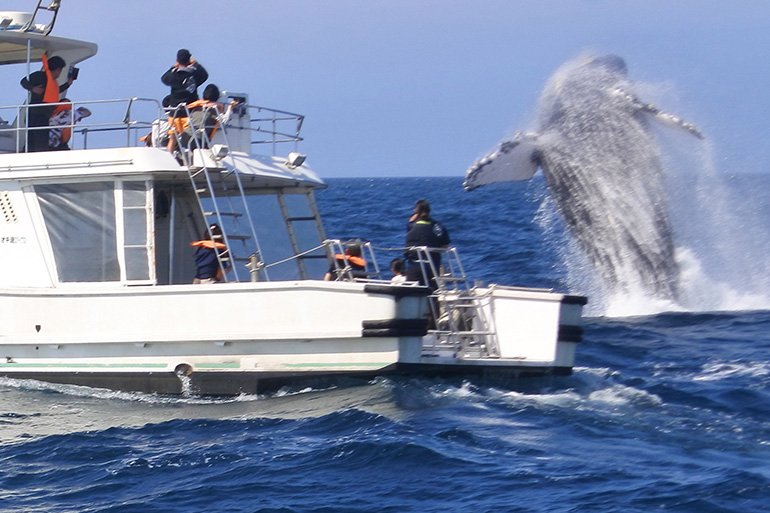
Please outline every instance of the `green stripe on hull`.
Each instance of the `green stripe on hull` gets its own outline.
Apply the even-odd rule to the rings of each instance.
[[[96,363],[22,363],[4,362],[0,364],[0,368],[18,368],[22,367],[27,368],[35,367],[48,368],[120,368],[124,367],[137,368],[166,368],[168,364],[142,363],[112,363],[108,364]]]
[[[318,367],[384,367],[392,364],[394,362],[381,363],[373,362],[351,363],[347,362],[345,363],[308,363],[286,364],[282,364],[283,367],[297,368]]]

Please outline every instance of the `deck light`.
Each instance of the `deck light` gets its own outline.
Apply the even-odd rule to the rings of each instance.
[[[215,160],[221,160],[229,154],[229,146],[222,144],[214,144],[211,149],[212,155]]]
[[[306,159],[306,155],[300,154],[297,152],[290,152],[288,155],[286,164],[291,170],[300,166],[304,163]]]

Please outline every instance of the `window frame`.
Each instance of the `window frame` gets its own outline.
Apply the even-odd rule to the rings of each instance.
[[[154,186],[152,178],[129,178],[101,177],[89,180],[77,179],[54,180],[33,183],[23,188],[34,197],[35,209],[38,213],[41,248],[49,265],[49,270],[53,283],[60,287],[80,286],[84,284],[93,285],[118,286],[153,285],[157,282],[155,263],[154,216]],[[114,228],[119,277],[115,280],[93,281],[62,281],[51,235],[38,195],[37,186],[69,186],[93,183],[112,183]],[[126,211],[144,210],[144,244],[126,244]],[[145,256],[147,269],[146,278],[128,279],[128,268],[131,260],[127,254],[127,250],[142,248]],[[144,183],[144,205],[126,205],[125,198],[126,184],[135,184]]]

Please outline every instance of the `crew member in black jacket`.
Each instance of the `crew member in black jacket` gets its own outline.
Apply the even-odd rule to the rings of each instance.
[[[177,62],[166,72],[162,75],[161,79],[163,83],[171,88],[171,92],[163,100],[163,107],[172,107],[184,103],[190,103],[199,99],[197,89],[201,85],[208,79],[208,74],[204,67],[195,60],[191,58],[191,53],[186,49],[180,49],[177,53]]]
[[[415,203],[414,214],[410,219],[407,226],[405,247],[424,246],[431,248],[443,248],[448,247],[451,241],[448,232],[443,224],[430,217],[431,206],[427,200],[421,199]],[[407,262],[406,276],[408,281],[418,281],[424,285],[428,284],[435,291],[436,285],[431,268],[428,261],[422,261],[417,251],[407,251],[405,255]],[[430,252],[430,260],[433,264],[433,268],[438,271],[441,264],[441,252]],[[423,276],[423,268],[428,276]]]

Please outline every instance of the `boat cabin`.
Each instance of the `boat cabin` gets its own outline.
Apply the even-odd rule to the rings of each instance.
[[[328,249],[312,191],[326,186],[304,163],[304,156],[296,151],[304,116],[250,105],[247,94],[223,91],[216,110],[220,114],[229,106],[227,118],[195,125],[190,111],[184,112],[193,143],[173,154],[166,150],[169,112],[156,99],[136,98],[64,102],[55,104],[67,113],[63,125],[35,127],[28,123],[29,104],[0,106],[0,260],[14,264],[0,268],[0,283],[12,287],[59,287],[87,283],[130,285],[191,284],[196,272],[191,242],[210,239],[209,225],[220,225],[229,253],[220,261],[226,282],[321,279],[328,267]],[[63,57],[70,67],[97,53],[96,44],[49,35],[50,26],[35,24],[34,14],[0,11],[0,65],[27,63],[27,74],[38,70],[44,54]],[[29,151],[30,134],[37,130],[66,130],[69,151]],[[79,120],[82,111],[91,115]]]

